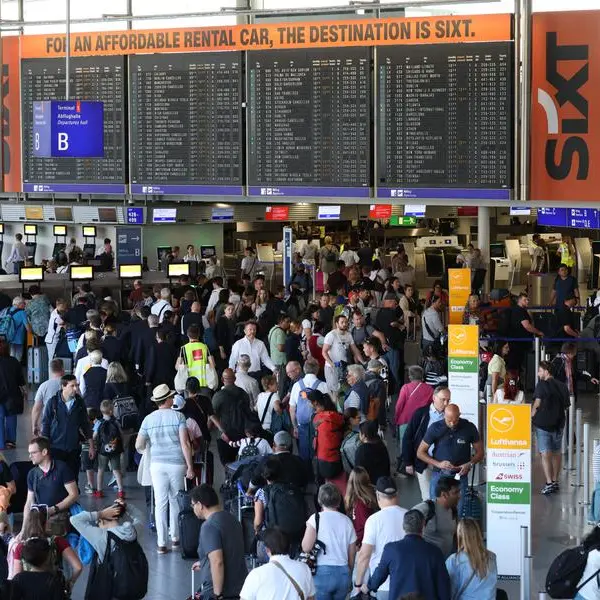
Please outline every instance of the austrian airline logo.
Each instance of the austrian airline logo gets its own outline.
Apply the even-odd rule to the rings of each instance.
[[[557,32],[546,32],[546,81],[552,89],[548,91],[539,87],[537,91],[537,100],[546,113],[548,138],[545,149],[545,165],[548,175],[556,180],[563,180],[570,176],[574,168],[576,180],[587,180],[590,161],[587,137],[589,130],[589,104],[582,89],[589,79],[589,45],[559,44]]]
[[[81,103],[80,101],[76,101],[76,111],[77,113],[81,113]]]

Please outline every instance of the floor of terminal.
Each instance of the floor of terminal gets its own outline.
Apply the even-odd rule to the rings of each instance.
[[[544,481],[539,455],[535,455],[533,465],[532,516],[533,576],[532,581],[533,597],[537,597],[537,592],[543,589],[547,568],[554,557],[565,548],[577,544],[589,528],[587,524],[587,507],[580,504],[583,494],[582,488],[573,488],[574,476],[563,469],[560,492],[549,496],[543,496],[539,493]],[[188,598],[191,587],[191,561],[183,560],[178,552],[160,556],[156,552],[156,538],[144,523],[140,528],[140,541],[146,552],[150,568],[149,590],[146,600],[173,600]],[[583,421],[591,424],[590,440],[600,436],[600,409],[598,396],[588,394],[579,399],[578,408],[583,408]],[[18,419],[18,449],[5,451],[7,461],[28,460],[26,443],[30,436],[30,406]],[[137,508],[142,515],[146,515],[143,489],[138,486],[135,473],[127,473],[125,488],[128,503]],[[420,501],[418,483],[411,478],[399,480],[400,504],[405,507],[411,507]],[[94,499],[89,496],[81,496],[81,502],[84,509],[97,510],[109,504],[116,492],[105,490],[106,498]],[[511,600],[519,598],[519,581],[502,581],[499,586],[507,591]],[[73,600],[83,600],[87,578],[87,567],[73,591]],[[223,470],[216,459],[216,483],[217,489],[223,481]],[[391,437],[387,441],[391,454],[396,443]],[[519,552],[519,540],[514,539],[514,551]],[[82,489],[85,477],[81,473],[80,481]]]

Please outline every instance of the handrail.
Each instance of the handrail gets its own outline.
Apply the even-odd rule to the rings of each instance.
[[[600,338],[590,338],[572,337],[562,338],[540,337],[540,339],[545,342],[571,342],[575,343],[580,342],[600,342]],[[502,336],[491,336],[489,337],[481,337],[479,341],[495,341],[518,342],[530,342],[537,338],[536,336],[520,338],[513,338]]]

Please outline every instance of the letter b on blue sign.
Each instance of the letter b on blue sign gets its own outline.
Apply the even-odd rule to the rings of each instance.
[[[61,132],[62,133],[58,133],[58,140],[57,145],[59,152],[65,152],[68,150],[69,146],[69,137],[67,133]]]

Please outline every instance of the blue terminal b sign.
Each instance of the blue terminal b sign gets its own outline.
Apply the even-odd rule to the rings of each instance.
[[[72,100],[50,101],[37,101],[33,103],[33,155],[37,157],[92,158],[102,158],[104,154],[104,111],[103,102]]]

